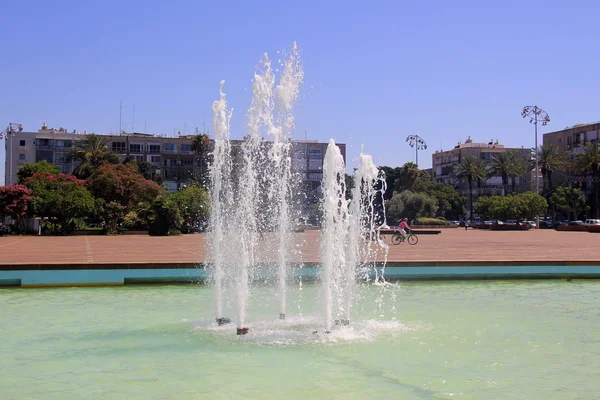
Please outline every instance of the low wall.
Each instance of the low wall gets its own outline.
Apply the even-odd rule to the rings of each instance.
[[[204,265],[190,264],[103,264],[59,265],[44,265],[0,266],[0,286],[9,287],[49,287],[72,286],[102,286],[132,284],[165,283],[202,283],[207,280],[208,275]],[[386,279],[391,280],[452,280],[487,279],[600,278],[600,262],[556,262],[552,263],[532,262],[476,262],[466,263],[444,262],[405,262],[387,264],[384,273],[382,265],[376,267],[380,275],[383,271]],[[307,263],[293,269],[295,276],[301,276],[303,280],[314,280],[318,278],[319,264]],[[268,265],[261,268],[256,275],[261,282],[276,282],[277,267]],[[371,270],[371,276],[375,276],[375,271]]]

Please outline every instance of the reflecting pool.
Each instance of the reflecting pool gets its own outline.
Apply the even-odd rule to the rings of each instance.
[[[252,314],[248,316],[249,335],[237,336],[233,325],[216,327],[212,289],[202,286],[135,286],[96,288],[40,289],[0,289],[2,347],[0,359],[0,399],[275,399],[316,399],[320,398],[349,399],[597,399],[600,370],[600,310],[600,281],[549,281],[441,282],[414,282],[377,286],[360,284],[350,326],[334,327],[330,335],[323,332],[319,317],[319,286],[310,284],[290,286],[286,320],[278,320],[277,287],[254,286]],[[233,312],[233,301],[224,299],[225,314]]]

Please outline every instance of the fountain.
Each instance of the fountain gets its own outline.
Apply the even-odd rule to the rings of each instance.
[[[223,316],[223,299],[225,289],[235,293],[236,331],[238,335],[247,335],[246,316],[249,304],[252,283],[264,264],[275,265],[279,305],[278,316],[283,321],[286,317],[286,288],[292,257],[292,216],[296,211],[293,192],[298,179],[292,173],[292,136],[294,128],[293,108],[297,100],[303,76],[298,47],[294,44],[287,59],[282,63],[282,75],[277,85],[270,59],[265,54],[259,63],[252,84],[252,102],[247,114],[248,132],[240,146],[233,145],[230,136],[230,121],[233,111],[228,109],[222,81],[219,98],[213,106],[214,151],[210,174],[212,203],[207,258],[213,278],[217,325],[221,325],[231,322],[229,318]],[[352,202],[346,201],[345,164],[339,148],[330,140],[323,163],[322,198],[323,221],[320,252],[322,264],[321,270],[323,318],[325,332],[330,333],[333,324],[349,325],[357,268],[373,257],[373,243],[384,246],[375,233],[373,200],[375,196],[375,182],[381,178],[370,156],[361,153]],[[263,244],[267,235],[273,245],[267,250]]]

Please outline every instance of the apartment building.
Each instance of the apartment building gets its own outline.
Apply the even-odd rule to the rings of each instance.
[[[193,135],[171,137],[171,136],[137,133],[122,133],[118,135],[106,135],[109,139],[108,147],[122,160],[128,155],[138,161],[147,161],[163,179],[163,183],[169,191],[175,191],[188,181],[193,175],[194,169],[199,167],[197,158],[192,150]],[[59,167],[62,173],[72,173],[77,164],[76,160],[67,162],[66,158],[74,143],[82,138],[86,133],[68,132],[65,128],[54,129],[48,128],[45,123],[37,132],[24,131],[10,136],[6,139],[6,154],[5,185],[17,183],[17,169],[24,164],[45,160]],[[322,175],[322,169],[327,143],[320,143],[316,141],[297,141],[292,143],[292,165],[294,172],[314,192],[319,190]],[[340,148],[345,160],[345,144],[337,144]],[[234,140],[231,147],[237,147],[243,142]]]
[[[453,178],[453,172],[456,165],[461,162],[462,157],[474,157],[482,160],[488,162],[492,160],[495,154],[510,151],[518,152],[524,160],[529,160],[531,156],[531,150],[527,148],[506,148],[496,140],[485,143],[475,143],[470,137],[463,143],[458,143],[453,149],[445,151],[435,151],[432,157],[432,177],[434,182],[440,183],[451,184],[461,193],[467,195],[469,191],[467,182],[458,181]],[[481,188],[477,187],[477,194],[486,195],[496,195],[503,194],[502,178],[498,175],[487,179],[481,183]],[[516,178],[517,191],[521,192],[531,190],[532,185],[533,174],[529,172],[521,176]]]
[[[543,145],[551,144],[557,147],[558,151],[562,153],[566,153],[569,161],[571,161],[584,150],[584,146],[588,143],[599,140],[600,136],[600,122],[578,124],[558,131],[547,133],[543,135]],[[572,173],[557,173],[553,174],[553,183],[554,187],[566,184],[581,188],[587,191],[591,191],[591,186],[590,184],[592,177],[571,172]]]
[[[547,133],[543,135],[543,142],[545,145],[552,144],[556,146],[559,152],[567,153],[569,160],[571,160],[583,151],[583,147],[586,143],[596,141],[600,138],[600,122],[594,122],[596,123],[578,124],[558,131]]]

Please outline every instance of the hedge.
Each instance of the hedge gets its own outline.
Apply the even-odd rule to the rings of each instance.
[[[450,225],[450,223],[445,220],[436,218],[431,218],[423,217],[421,218],[417,218],[417,219],[413,221],[413,225],[422,225],[443,226]]]

